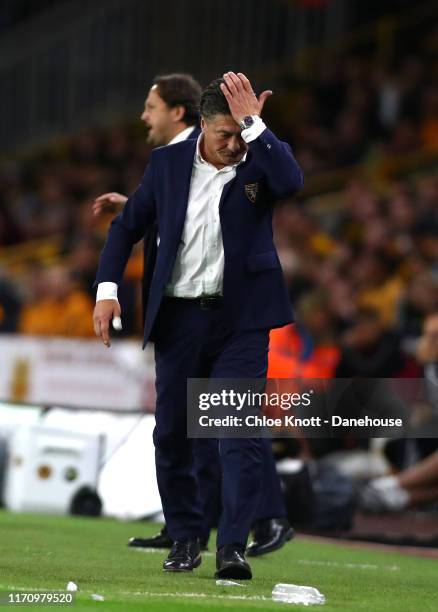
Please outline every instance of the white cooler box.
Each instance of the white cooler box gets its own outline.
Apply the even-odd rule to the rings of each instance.
[[[5,478],[4,503],[8,509],[19,512],[37,512],[59,514],[67,514],[71,512],[78,514],[100,514],[96,509],[100,502],[96,494],[97,484],[103,449],[103,435],[79,433],[40,425],[20,426],[9,439],[8,460]]]

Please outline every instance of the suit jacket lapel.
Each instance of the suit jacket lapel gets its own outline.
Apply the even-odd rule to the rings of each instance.
[[[188,136],[187,139],[197,139],[201,132],[201,130],[198,126],[194,126],[193,130],[192,131]]]
[[[193,167],[193,163],[196,146],[196,139],[188,141],[191,145],[186,147],[183,153],[178,156],[178,171],[174,176],[172,195],[175,205],[175,233],[178,238],[177,245],[181,236],[187,211],[188,200]]]
[[[219,206],[219,210],[221,213],[224,202],[227,198],[233,186],[238,183],[239,179],[239,175],[242,169],[245,168],[248,163],[250,155],[250,153],[248,150],[246,161],[238,165],[236,169],[236,173],[235,177],[226,184],[223,189],[220,200]]]

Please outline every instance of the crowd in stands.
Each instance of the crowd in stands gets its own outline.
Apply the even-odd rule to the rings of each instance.
[[[273,97],[271,107],[275,108],[276,120],[281,129],[289,133],[306,177],[313,174],[336,169],[362,162],[374,163],[389,156],[403,156],[422,148],[438,151],[438,87],[436,83],[438,56],[438,25],[432,19],[426,27],[423,22],[419,31],[399,32],[394,36],[391,53],[383,61],[376,50],[364,49],[344,55],[329,50],[299,73],[287,77],[278,77],[272,86],[274,90],[289,92],[283,97]]]
[[[419,370],[413,355],[425,316],[438,310],[438,181],[436,170],[386,181],[384,186],[367,178],[350,177],[324,210],[312,208],[308,200],[283,204],[276,213],[276,233],[284,270],[288,276],[293,300],[297,307],[298,326],[272,333],[272,349],[286,341],[291,348],[287,366],[284,351],[271,364],[272,376],[304,367],[320,376],[413,376]],[[420,151],[438,155],[438,89],[435,78],[438,65],[438,29],[435,25],[405,46],[405,53],[396,53],[397,61],[382,65],[369,53],[338,57],[329,54],[315,68],[308,83],[296,78],[289,83],[298,89],[294,97],[294,112],[278,112],[282,128],[291,130],[295,152],[308,180],[323,173],[354,168],[358,164],[379,170],[378,177],[387,176],[393,164]]]
[[[325,358],[315,357],[323,376],[329,376],[337,366],[347,375],[352,367],[366,375],[394,375],[409,367],[406,358],[420,332],[424,315],[438,309],[438,177],[431,173],[387,182],[384,188],[365,179],[351,178],[326,207],[315,207],[308,198],[280,203],[275,216],[276,239],[301,326],[290,332],[294,353],[306,361],[332,347]],[[59,239],[62,269],[47,270],[36,261],[29,261],[16,281],[2,266],[0,296],[3,309],[0,331],[91,336],[91,326],[74,323],[76,316],[67,317],[72,327],[62,327],[58,317],[46,316],[45,309],[33,310],[42,301],[58,304],[60,308],[91,312],[94,293],[92,286],[102,240],[110,218],[95,220],[90,207],[95,196],[110,190],[132,194],[141,176],[148,156],[141,127],[116,126],[108,130],[91,128],[23,162],[3,164],[1,171],[0,216],[0,245],[14,245],[53,236]],[[270,126],[291,142],[308,181],[322,171],[349,168],[380,156],[404,155],[424,147],[438,152],[438,89],[432,76],[437,64],[428,61],[438,51],[438,29],[433,29],[422,41],[422,55],[407,54],[392,71],[373,66],[368,56],[351,55],[321,61],[311,82],[295,84],[293,102],[281,94],[266,116]],[[133,285],[141,276],[141,266],[134,257],[127,271],[125,333],[139,332],[139,304]],[[23,303],[20,317],[6,316],[7,304]],[[280,106],[289,100],[290,105],[278,112]]]
[[[326,372],[325,364],[321,364],[321,376],[332,375],[337,366],[344,376],[391,376],[411,373],[414,366],[409,360],[425,316],[438,310],[438,178],[428,176],[420,180],[415,188],[407,182],[395,182],[386,196],[380,196],[368,185],[355,181],[351,182],[341,196],[344,204],[337,213],[332,211],[318,220],[299,203],[280,206],[276,219],[280,253],[298,315],[298,324],[292,334],[301,334],[301,351],[308,360],[317,348],[337,346],[342,338],[338,364],[332,359],[332,372]],[[283,330],[272,334],[274,338],[285,334]]]

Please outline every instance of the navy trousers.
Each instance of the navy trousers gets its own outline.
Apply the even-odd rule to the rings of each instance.
[[[199,300],[165,298],[161,306],[154,328],[157,399],[155,437],[157,480],[169,535],[174,541],[201,537],[205,528],[204,511],[199,483],[194,464],[194,439],[187,439],[186,413],[187,409],[186,392],[187,378],[262,378],[266,377],[269,340],[269,330],[237,331],[230,329],[221,309],[201,310]],[[257,438],[245,439],[220,439],[219,453],[222,476],[222,511],[218,531],[218,548],[229,543],[246,544],[250,529],[257,516],[259,508],[273,516],[272,512],[262,508],[261,498],[267,470],[272,477],[271,467],[266,459],[266,442]]]
[[[217,526],[221,508],[221,468],[219,452],[219,440],[208,438],[194,440],[194,470],[197,478],[203,515],[203,520],[200,537],[202,542],[207,542],[210,535],[211,528]],[[276,469],[270,438],[262,438],[263,466],[263,481],[261,495],[254,518],[254,522],[265,519],[287,517],[286,508],[279,478]]]

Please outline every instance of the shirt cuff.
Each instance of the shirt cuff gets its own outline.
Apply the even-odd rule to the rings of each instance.
[[[97,292],[96,297],[96,302],[109,299],[118,300],[117,295],[118,285],[113,282],[103,282],[98,284]]]
[[[247,143],[251,142],[257,139],[262,133],[266,129],[266,125],[260,117],[256,117],[253,124],[249,127],[241,131],[241,135],[244,141]]]

